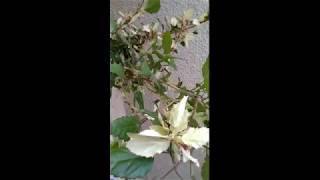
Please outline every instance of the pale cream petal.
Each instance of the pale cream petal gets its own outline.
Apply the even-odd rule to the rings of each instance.
[[[197,26],[201,24],[200,23],[198,19],[193,19],[192,23]]]
[[[183,157],[183,162],[187,162],[189,160],[196,164],[197,167],[200,167],[199,163],[197,159],[192,157],[190,153],[190,150],[185,150],[185,149],[181,147],[181,149]]]
[[[159,23],[157,22],[153,25],[152,30],[153,32],[157,31],[158,27],[159,27]]]
[[[190,33],[190,32],[186,34],[184,40],[185,44],[186,42],[186,47],[190,46],[189,45],[189,41],[191,41],[195,38],[194,37],[193,33]]]
[[[191,146],[197,149],[198,148],[202,147],[204,145],[209,142],[209,129],[205,127],[201,127],[203,128],[190,128],[182,135],[181,140],[182,140],[184,144]]]
[[[169,134],[169,129],[158,125],[153,125],[149,127],[151,128],[150,129],[154,130],[155,131],[161,135],[164,136],[168,136]]]
[[[165,151],[169,148],[170,142],[168,139],[157,137],[147,136],[136,134],[127,133],[129,134],[127,135],[131,138],[130,139],[127,143],[126,147],[133,153],[140,156],[148,157],[152,157],[156,154],[159,154]],[[147,132],[145,133],[150,135],[150,132]]]
[[[187,129],[188,125],[188,120],[192,113],[191,113],[186,110],[184,113],[182,118],[180,122],[182,122],[172,130],[173,134],[175,134],[175,135],[180,132]]]
[[[167,128],[167,126],[162,117],[161,113],[158,111],[158,119],[160,123],[162,126]]]
[[[161,137],[165,138],[168,136],[163,135],[156,131],[152,129],[147,129],[149,130],[145,130],[139,133],[139,135],[147,136],[156,137]]]
[[[173,105],[173,107],[170,112],[169,118],[169,122],[171,125],[171,130],[177,132],[178,132],[187,128],[188,123],[188,119],[190,115],[190,114],[186,109],[186,107],[188,96],[184,96],[182,100],[177,104]]]
[[[172,17],[171,20],[171,22],[170,22],[172,26],[176,26],[178,22],[176,18],[174,17]]]
[[[114,142],[114,138],[111,134],[110,136],[110,144],[113,144]]]

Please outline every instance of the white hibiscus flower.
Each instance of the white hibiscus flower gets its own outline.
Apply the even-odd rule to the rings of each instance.
[[[186,106],[188,97],[186,95],[179,103],[174,105],[172,109],[168,114],[169,115],[168,119],[169,127],[166,126],[161,117],[159,117],[162,126],[155,125],[150,127],[150,129],[142,131],[138,134],[128,133],[130,139],[127,143],[127,147],[131,152],[140,156],[148,157],[152,157],[157,154],[159,154],[167,150],[171,144],[173,148],[175,159],[180,160],[181,155],[183,162],[187,162],[189,160],[196,164],[199,168],[199,163],[197,159],[193,158],[190,154],[191,147],[197,149],[201,147],[209,142],[209,129],[205,127],[199,128],[188,128],[188,118],[190,117],[191,113],[186,110]]]

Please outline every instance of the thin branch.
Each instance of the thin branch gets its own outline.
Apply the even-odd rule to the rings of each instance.
[[[175,168],[174,170],[177,176],[182,180],[183,180],[182,176],[178,173],[177,169]]]
[[[141,10],[143,6],[144,2],[144,0],[142,0],[142,2],[138,7],[135,13],[130,16],[127,17],[129,18],[125,20],[125,22],[120,25],[115,32],[117,32],[125,26],[123,25],[127,25],[133,22],[131,22],[133,18],[133,17],[137,15],[141,12],[142,12]]]
[[[169,82],[162,82],[165,84],[178,91],[188,94],[190,96],[194,97],[198,97],[198,96],[187,90],[182,89],[173,84]]]
[[[195,119],[194,118],[194,116],[196,112],[198,104],[198,101],[196,101],[192,112],[191,118]]]
[[[179,102],[177,101],[172,101],[172,102],[168,104],[165,108],[166,109],[170,107],[170,106],[176,102]]]
[[[204,145],[202,146],[208,150],[210,150],[210,148],[208,146]]]
[[[193,28],[197,26],[198,25],[194,25],[194,24],[190,26],[183,30],[188,30]],[[209,19],[207,19],[203,21],[198,22],[201,24],[202,24],[209,21]]]
[[[190,164],[189,168],[190,176],[192,180],[192,165],[190,160],[189,162],[189,166]]]
[[[174,165],[174,167],[169,170],[165,175],[160,178],[160,180],[164,180],[164,178],[168,176],[171,172],[175,170],[175,168],[182,162],[180,161]]]

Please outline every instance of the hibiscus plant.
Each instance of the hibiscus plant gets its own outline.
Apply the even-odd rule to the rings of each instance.
[[[154,161],[154,157],[163,153],[168,153],[171,157],[174,164],[173,170],[181,177],[175,169],[181,162],[189,162],[201,169],[201,173],[204,180],[208,179],[209,155],[209,57],[202,66],[203,81],[195,84],[195,88],[189,89],[180,81],[172,82],[170,77],[173,70],[177,69],[175,62],[179,57],[178,49],[184,47],[188,48],[189,44],[198,33],[197,29],[200,25],[209,21],[207,13],[194,19],[192,10],[187,10],[179,17],[165,18],[162,22],[160,19],[150,24],[138,26],[135,22],[142,16],[159,12],[160,6],[160,0],[144,0],[138,6],[136,11],[127,13],[120,12],[121,17],[116,20],[110,17],[110,99],[112,88],[117,88],[123,96],[124,101],[129,107],[133,114],[113,120],[111,124],[110,147],[110,166],[111,176],[127,179],[144,178],[152,168]],[[144,105],[144,91],[150,91],[157,99],[154,103],[154,110],[147,110]],[[193,149],[202,149],[205,154],[204,164],[200,165],[199,160],[192,156]],[[169,96],[167,91],[173,91],[178,94]],[[152,124],[145,128],[141,125],[147,123]],[[160,178],[165,179],[169,172]],[[129,100],[130,95],[134,96]]]

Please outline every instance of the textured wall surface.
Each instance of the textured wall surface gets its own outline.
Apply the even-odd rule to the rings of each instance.
[[[196,82],[202,82],[201,67],[209,53],[209,33],[208,22],[198,28],[199,34],[189,43],[189,47],[185,48],[178,48],[178,56],[183,59],[175,60],[178,68],[176,72],[175,70],[172,75],[172,81],[177,83],[178,76],[188,88],[194,87]],[[158,13],[153,15],[147,14],[138,21],[144,24],[148,24],[155,21],[157,17],[163,20],[165,16],[169,19],[174,16],[181,16],[186,9],[194,9],[194,17],[197,17],[208,11],[209,5],[207,1],[201,0],[161,0],[161,8]],[[146,179],[157,179],[171,168],[172,164],[168,154],[156,156],[155,164],[153,168]],[[125,12],[134,11],[140,1],[136,0],[110,0],[111,16],[115,18],[119,17],[118,11]],[[110,110],[111,114],[110,121],[114,119],[129,114],[126,106],[122,101],[120,93],[113,89]],[[178,171],[185,180],[192,180],[189,173],[189,163],[179,165]],[[154,99],[149,93],[145,92],[145,101],[146,108],[152,110],[152,103]],[[199,159],[201,164],[203,157],[200,151],[195,151],[193,155]],[[199,170],[194,166],[193,171],[197,179],[201,180]],[[173,171],[167,178],[169,180],[179,179]]]

